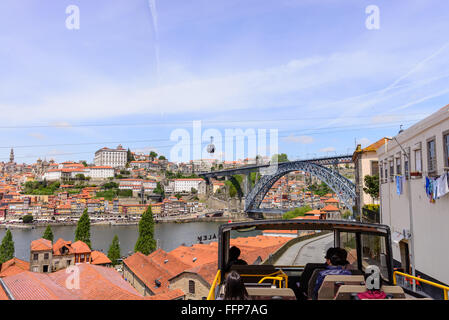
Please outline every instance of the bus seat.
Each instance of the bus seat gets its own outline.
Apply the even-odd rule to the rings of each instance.
[[[308,289],[307,295],[309,299],[312,299],[316,282],[317,278],[318,278],[319,272],[325,270],[324,268],[317,268],[319,269],[315,269],[308,283]]]
[[[365,283],[363,275],[327,275],[324,279],[322,284],[318,292],[318,300],[332,300],[336,295],[339,287],[345,285],[364,285]]]
[[[337,300],[351,300],[351,295],[355,293],[355,294],[364,292],[367,290],[366,286],[358,285],[341,285],[334,299]],[[398,286],[382,286],[381,290],[385,292],[387,295],[391,295],[393,298],[391,299],[406,299],[405,294],[402,288]]]
[[[296,300],[296,297],[292,289],[288,288],[274,288],[252,287],[248,287],[247,292],[251,299],[258,300]]]

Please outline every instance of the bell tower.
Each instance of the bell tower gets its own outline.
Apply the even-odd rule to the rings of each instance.
[[[13,163],[14,161],[14,153],[13,148],[11,148],[10,157],[10,162]]]

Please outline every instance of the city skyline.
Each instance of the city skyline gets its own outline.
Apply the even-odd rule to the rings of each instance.
[[[0,4],[0,24],[4,46],[0,51],[3,72],[0,78],[0,105],[3,115],[0,125],[0,161],[8,161],[10,149],[14,147],[17,163],[30,163],[38,159],[53,158],[58,162],[69,160],[91,160],[95,151],[104,146],[114,147],[120,143],[131,150],[148,152],[152,149],[169,157],[173,143],[169,135],[177,128],[191,130],[193,120],[203,120],[204,129],[213,128],[223,132],[227,128],[279,129],[279,153],[285,153],[292,159],[348,153],[352,153],[358,142],[365,146],[384,136],[394,136],[403,124],[404,129],[446,105],[449,91],[445,87],[448,43],[443,37],[449,25],[444,15],[448,5],[437,1],[420,2],[374,3],[370,1],[293,1],[195,1],[188,4],[181,1],[95,1],[76,1],[80,11],[80,30],[66,29],[67,9],[73,1],[25,1]],[[367,6],[378,5],[380,17],[379,29],[371,30],[366,27]]]

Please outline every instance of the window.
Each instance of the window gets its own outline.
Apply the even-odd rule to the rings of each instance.
[[[33,260],[38,260],[39,255],[37,254],[33,254]]]
[[[371,161],[371,175],[378,175],[379,171],[379,165],[378,161]]]
[[[415,150],[414,152],[415,168],[415,172],[422,172],[422,153],[420,149],[419,150]]]
[[[191,294],[195,294],[195,282],[193,280],[189,280],[189,293]]]
[[[45,253],[44,256],[44,260],[48,260],[49,258],[49,253]]]
[[[394,161],[392,160],[389,161],[390,169],[390,179],[391,177],[390,181],[393,181],[394,171]]]
[[[435,173],[436,171],[436,150],[435,139],[434,139],[427,141],[427,148],[428,168],[428,173]]]
[[[398,157],[396,159],[396,173],[397,175],[401,175],[402,173],[401,163],[401,159],[402,158]]]
[[[449,167],[449,133],[446,133],[443,138],[443,143],[445,158],[445,166],[448,167]]]
[[[32,272],[39,272],[39,267],[37,266],[33,266],[32,270],[34,271]]]
[[[410,149],[407,149],[407,153],[404,153],[404,173],[407,179],[408,179],[409,175],[409,163]]]

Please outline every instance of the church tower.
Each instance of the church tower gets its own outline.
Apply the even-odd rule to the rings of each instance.
[[[14,153],[13,148],[11,148],[10,157],[10,162],[13,163],[14,161]]]

